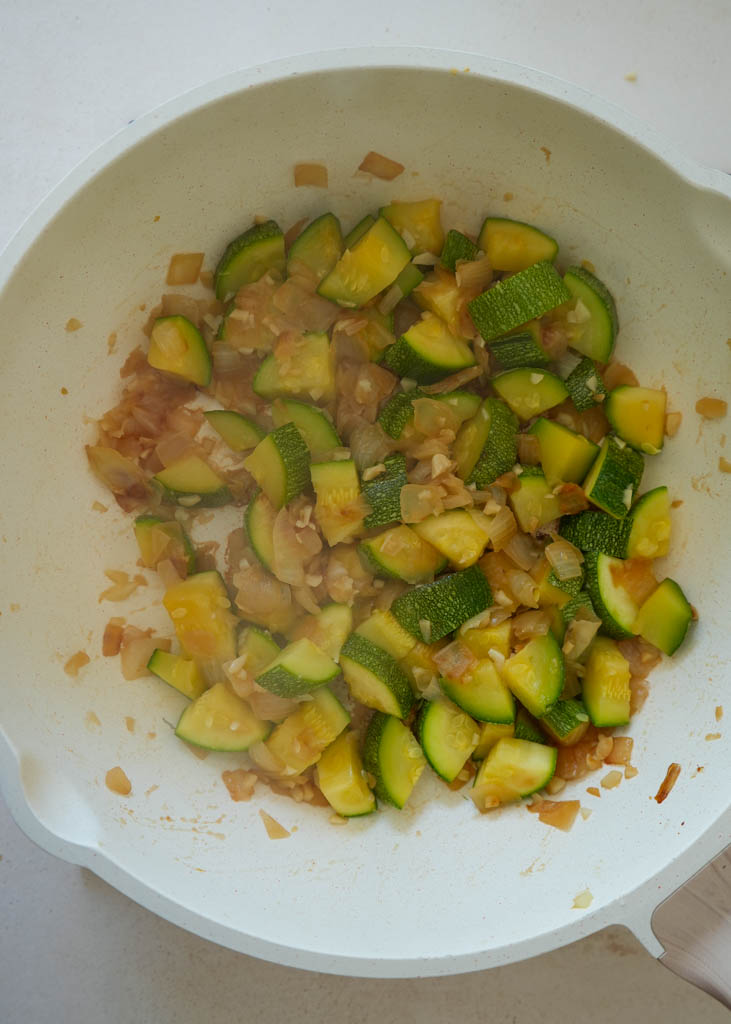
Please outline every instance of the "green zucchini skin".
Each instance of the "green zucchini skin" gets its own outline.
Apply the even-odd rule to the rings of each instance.
[[[395,599],[391,607],[391,612],[400,624],[411,634],[424,642],[431,643],[445,636],[492,604],[492,595],[489,584],[478,566],[472,566],[466,570],[441,577],[433,582],[417,587]],[[425,622],[430,622],[429,636],[424,635],[422,627]]]

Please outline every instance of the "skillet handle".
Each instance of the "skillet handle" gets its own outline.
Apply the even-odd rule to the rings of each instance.
[[[658,906],[652,917],[652,929],[665,951],[658,958],[660,963],[685,980],[702,989],[731,1009],[731,846],[727,850],[699,872]]]

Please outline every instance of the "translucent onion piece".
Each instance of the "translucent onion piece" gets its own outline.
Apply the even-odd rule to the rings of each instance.
[[[369,173],[381,179],[389,181],[394,179],[400,175],[404,170],[404,165],[385,156],[374,151],[369,151],[359,166],[359,170]]]
[[[328,171],[326,166],[316,163],[299,163],[294,166],[294,181],[295,187],[312,186],[323,188],[328,188]]]
[[[517,523],[511,509],[504,505],[497,513],[492,522],[490,532],[490,538],[495,551],[499,551],[505,547],[510,540],[517,532]]]
[[[559,579],[563,581],[580,577],[582,573],[581,565],[585,559],[581,551],[566,540],[560,539],[547,545],[545,549],[545,555]]]
[[[173,286],[189,284],[194,284],[198,279],[204,257],[204,253],[178,253],[171,258],[166,277],[166,284]]]

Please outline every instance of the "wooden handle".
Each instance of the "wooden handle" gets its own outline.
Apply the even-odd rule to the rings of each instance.
[[[677,975],[704,990],[731,1009],[731,846],[726,851],[694,876],[687,883],[658,906],[652,917],[652,929],[665,950],[658,960]]]

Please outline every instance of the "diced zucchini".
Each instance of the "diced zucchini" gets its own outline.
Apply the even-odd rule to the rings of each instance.
[[[344,248],[351,249],[367,232],[375,223],[376,218],[369,213],[358,222],[344,238]]]
[[[544,729],[549,737],[562,746],[572,746],[579,742],[586,732],[590,724],[588,715],[583,703],[576,699],[558,700],[540,720],[540,724]]]
[[[578,483],[584,480],[600,448],[587,438],[554,421],[541,417],[530,427],[530,432],[538,437],[541,463],[547,482],[551,488],[562,482],[573,482]]]
[[[417,721],[417,734],[423,751],[430,765],[439,776],[447,782],[454,781],[475,748],[479,739],[478,725],[459,708],[445,698],[424,702]]]
[[[310,452],[313,462],[319,461],[328,453],[342,444],[332,423],[324,411],[308,404],[294,399],[277,398],[272,404],[272,418],[275,428],[290,422],[294,423],[302,435]]]
[[[309,464],[310,460],[309,451],[302,435],[293,423],[287,423],[275,429],[262,440],[244,462],[244,466],[254,478],[273,506],[278,509],[286,505],[303,491],[309,485],[310,479]]]
[[[494,340],[489,344],[489,350],[501,367],[506,370],[521,367],[546,367],[550,361],[549,357],[541,345],[541,327],[539,321],[535,320],[524,325],[508,335]]]
[[[583,357],[565,379],[565,383],[571,399],[577,410],[581,412],[592,408],[602,400],[600,396],[606,395],[606,389],[595,363],[589,357]]]
[[[560,697],[564,683],[564,660],[562,652],[554,636],[550,631],[544,635],[535,637],[531,640],[518,652],[505,661],[502,672],[503,677],[515,697],[536,717],[541,717]]]
[[[197,699],[207,688],[196,662],[157,648],[151,656],[147,664],[147,669],[191,700]]]
[[[626,558],[658,558],[668,555],[671,531],[670,502],[667,486],[660,486],[646,493],[634,505],[625,521],[630,525],[626,545]]]
[[[385,218],[399,233],[411,250],[412,256],[427,252],[437,255],[441,253],[444,242],[444,234],[441,222],[441,200],[434,199],[412,202],[393,202],[380,210],[380,216]]]
[[[586,588],[596,613],[601,620],[604,630],[608,635],[617,639],[627,638],[635,634],[635,624],[638,608],[628,591],[614,578],[622,566],[622,560],[594,552],[587,552],[585,556]],[[615,570],[614,576],[611,569]]]
[[[484,659],[490,657],[490,651],[496,651],[504,658],[509,657],[511,646],[512,622],[508,619],[499,624],[474,627],[467,623],[459,629],[459,640],[479,659]]]
[[[528,533],[534,533],[537,528],[561,516],[558,498],[549,486],[542,472],[531,467],[522,466],[522,471],[518,477],[519,487],[508,495],[508,499],[521,530]]]
[[[287,645],[256,678],[257,684],[270,692],[282,697],[296,697],[309,692],[335,679],[339,673],[339,667],[330,657],[306,636]]]
[[[423,272],[413,263],[408,263],[395,280],[393,287],[398,288],[402,299],[408,297],[422,282],[424,278]]]
[[[319,294],[342,306],[354,308],[364,305],[385,288],[392,284],[410,260],[410,253],[401,237],[385,218],[379,217],[353,245],[346,249],[331,271],[324,277],[318,288]]]
[[[244,527],[251,547],[257,558],[267,570],[273,571],[274,557],[273,527],[277,512],[263,491],[259,490],[253,496],[244,513]]]
[[[461,391],[453,391],[438,395],[431,396],[436,400],[440,401],[449,406],[456,414],[461,424],[470,419],[477,414],[482,400],[479,395],[471,392]]]
[[[615,303],[611,294],[604,284],[583,266],[573,266],[568,268],[564,276],[564,283],[573,300],[572,309],[576,317],[570,337],[570,344],[573,349],[601,363],[608,363],[619,327]]]
[[[362,484],[363,495],[372,511],[364,518],[364,525],[368,528],[385,526],[395,522],[400,522],[401,516],[400,498],[401,488],[407,484],[406,461],[402,454],[398,453],[386,457],[383,464],[385,468],[384,472]]]
[[[392,346],[386,351],[383,363],[400,377],[406,377],[422,384],[429,384],[475,364],[473,352],[466,342],[452,334],[445,322],[433,314],[427,313],[416,323]]]
[[[292,244],[287,257],[287,275],[292,276],[303,269],[313,275],[318,283],[330,272],[342,254],[343,248],[343,239],[339,220],[331,213],[325,213],[308,225]]]
[[[509,272],[521,271],[541,261],[553,261],[558,253],[558,243],[548,235],[532,225],[506,218],[489,217],[484,221],[478,240],[479,247],[486,253],[494,270]]]
[[[491,384],[497,393],[521,420],[527,421],[564,401],[569,396],[564,383],[558,376],[540,367],[520,367],[500,374],[491,379]]]
[[[148,568],[156,568],[160,561],[167,560],[183,565],[188,574],[195,572],[196,562],[195,550],[187,534],[176,520],[167,521],[153,515],[142,515],[135,518],[134,531],[143,564]]]
[[[439,683],[445,694],[457,705],[477,720],[505,724],[512,723],[515,718],[515,703],[512,693],[501,678],[493,662],[489,657],[485,657],[459,679],[442,678]]]
[[[484,610],[492,604],[492,594],[486,578],[476,565],[468,569],[441,577],[433,582],[419,586],[397,597],[391,606],[391,612],[400,624],[416,638],[431,643],[442,638]]]
[[[602,511],[588,510],[574,515],[569,515],[562,517],[559,530],[561,536],[583,552],[594,551],[617,558],[625,558],[628,554],[628,536],[631,522],[629,518],[620,520]]]
[[[413,524],[412,528],[422,539],[430,544],[449,560],[450,564],[457,569],[465,569],[477,562],[482,555],[489,541],[489,533],[490,519],[479,512],[472,510],[454,509],[435,516],[431,516],[419,523]]]
[[[352,630],[353,620],[352,610],[345,604],[331,603],[322,607],[318,613],[306,616],[298,622],[289,634],[289,639],[293,641],[306,636],[331,658],[336,662],[339,658],[341,649],[347,637]]]
[[[152,480],[160,492],[163,502],[177,504],[187,507],[217,507],[231,501],[232,495],[224,480],[199,456],[191,454],[181,457],[155,475]]]
[[[545,787],[552,778],[556,767],[557,749],[549,745],[513,738],[502,738],[495,744],[484,759],[476,776],[471,796],[479,810],[486,811],[503,804],[517,801]]]
[[[546,743],[545,736],[541,730],[535,718],[528,713],[524,707],[518,709],[515,719],[515,728],[514,735],[516,739],[527,740],[537,743]]]
[[[462,337],[463,331],[461,326],[464,309],[464,295],[457,284],[455,274],[441,268],[437,268],[434,272],[428,275],[420,285],[413,291],[412,298],[419,307],[430,312],[439,317],[446,323],[452,334],[458,337]]]
[[[585,672],[582,683],[582,696],[586,710],[593,725],[601,729],[628,724],[630,717],[630,666],[613,640],[603,636],[597,636],[592,643],[585,666]]]
[[[322,753],[340,734],[350,722],[350,715],[326,685],[314,691],[311,699],[301,703],[298,708],[276,727],[266,742],[267,751],[282,764],[281,774],[286,777],[297,776],[318,761]]]
[[[222,578],[217,571],[208,571],[195,574],[169,588],[163,598],[163,604],[172,619],[176,634],[184,654],[199,661],[215,660],[230,661],[236,657],[236,618],[232,612],[229,598]]]
[[[264,223],[255,225],[229,243],[216,268],[215,275],[215,287],[217,299],[222,300],[235,293],[244,285],[257,281],[270,270],[283,274],[286,263],[284,237],[280,228],[272,219]]]
[[[394,658],[383,649],[356,632],[347,639],[341,650],[340,663],[344,677],[350,689],[353,698],[366,706],[399,718],[406,717],[413,705],[413,695],[408,679]]]
[[[544,261],[534,264],[503,280],[467,304],[474,323],[483,339],[489,342],[546,313],[567,301],[571,294],[551,263]]]
[[[215,410],[204,413],[206,419],[210,425],[233,451],[245,451],[253,449],[265,435],[265,431],[252,420],[232,410]]]
[[[360,500],[360,485],[357,470],[353,459],[337,461],[313,463],[309,470],[316,496],[315,517],[325,539],[330,546],[349,540],[363,528],[363,508]]]
[[[246,751],[254,744],[265,740],[272,726],[259,720],[244,701],[233,693],[222,683],[217,683],[205,692],[185,708],[178,722],[175,732],[178,737],[193,745],[211,750],[230,752]]]
[[[634,631],[667,655],[672,655],[683,642],[693,617],[692,608],[678,584],[670,578],[665,578],[640,607],[634,626]]]
[[[398,661],[406,657],[416,644],[417,640],[404,630],[389,611],[377,609],[357,627],[356,634],[365,638],[385,651]]]
[[[375,792],[378,799],[401,809],[409,798],[426,765],[426,760],[418,743],[408,728],[396,717],[377,712],[370,721],[365,740],[363,759],[365,767],[376,779]]]
[[[538,586],[538,598],[540,608],[555,607],[561,608],[569,601],[571,594],[564,584],[560,586],[555,573],[547,559],[543,556],[530,571],[530,574]]]
[[[208,387],[212,372],[211,358],[202,335],[192,322],[182,315],[157,318],[152,327],[147,358],[149,365],[202,387]]]
[[[561,579],[553,568],[551,569],[546,580],[546,584],[559,590],[564,592],[569,597],[575,597],[581,590],[583,586],[585,577],[584,569],[580,565],[578,575],[563,579]]]
[[[368,569],[376,575],[383,577],[400,579],[412,584],[430,580],[445,568],[446,558],[431,545],[425,541],[409,526],[400,525],[362,542],[359,546],[359,551]]]
[[[451,271],[455,271],[457,261],[472,261],[476,259],[480,248],[470,239],[459,231],[452,229],[447,232],[441,254],[441,264]]]
[[[480,736],[478,744],[473,753],[473,760],[478,761],[483,760],[500,739],[509,738],[514,737],[514,724],[500,724],[485,722],[480,724]]]
[[[512,469],[517,457],[517,438],[518,424],[514,413],[502,402],[493,398],[485,398],[474,417],[463,424],[459,431],[454,447],[454,453],[458,473],[467,484],[473,483],[483,489],[504,473]]]
[[[316,765],[317,785],[335,812],[343,817],[357,817],[372,813],[376,808],[375,796],[368,786],[358,745],[357,735],[351,730],[346,730],[324,751]]]
[[[335,396],[335,383],[334,356],[327,333],[311,332],[305,334],[296,356],[283,368],[272,353],[264,359],[253,380],[252,388],[257,395],[269,400],[279,397],[328,402]]]
[[[398,391],[387,400],[380,411],[378,422],[386,434],[395,439],[399,439],[407,426],[412,422],[414,414],[413,405],[414,398],[423,397],[422,393],[417,390],[409,392]]]
[[[244,666],[248,675],[256,677],[280,654],[280,647],[268,631],[251,625],[247,625],[239,631],[237,643],[237,654],[246,660]]]
[[[580,612],[595,615],[593,604],[587,591],[581,591],[576,596],[571,598],[562,606],[560,610],[563,621],[566,625],[575,618],[578,617]]]
[[[664,438],[666,402],[667,397],[665,391],[639,387],[621,386],[611,390],[604,403],[604,411],[616,434],[635,449],[649,455],[656,455],[662,450]]]
[[[623,519],[629,511],[640,484],[644,468],[644,461],[641,454],[609,434],[602,442],[599,453],[583,483],[583,488],[588,500],[616,518]]]

